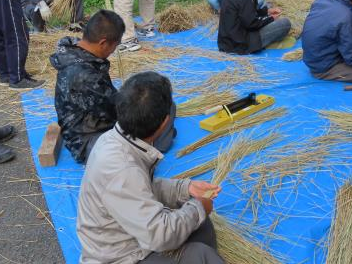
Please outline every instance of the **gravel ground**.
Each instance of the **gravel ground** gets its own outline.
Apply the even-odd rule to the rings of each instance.
[[[6,87],[0,87],[0,125],[11,124],[15,126],[18,132],[16,136],[5,144],[15,149],[17,156],[13,161],[4,164],[0,164],[0,264],[11,263],[34,263],[36,264],[65,263],[61,249],[58,243],[57,236],[52,226],[50,215],[48,211],[44,196],[41,189],[41,185],[34,167],[22,113],[22,108],[19,102],[19,94],[14,92],[9,91]]]

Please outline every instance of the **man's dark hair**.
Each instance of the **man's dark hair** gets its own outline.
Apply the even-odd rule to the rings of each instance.
[[[130,135],[133,139],[137,138],[144,139],[153,135],[157,130],[170,112],[172,101],[172,89],[169,79],[155,72],[143,72],[133,76],[126,81],[120,89],[117,96],[117,105],[118,123],[126,135]]]
[[[120,42],[123,34],[125,31],[125,25],[121,17],[114,12],[107,10],[100,10],[91,17],[88,22],[83,32],[83,39],[84,39],[92,43],[98,43],[101,39],[105,38],[108,42]]]

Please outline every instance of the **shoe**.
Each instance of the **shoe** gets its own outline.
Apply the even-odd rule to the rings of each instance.
[[[11,148],[4,146],[0,145],[0,163],[4,163],[11,160],[15,157],[15,153],[13,152]]]
[[[16,131],[14,127],[9,125],[2,127],[0,127],[0,143],[2,143],[12,138],[16,133]]]
[[[82,32],[82,27],[77,23],[73,23],[69,25],[68,30],[74,32]]]
[[[136,31],[137,35],[141,37],[145,37],[147,38],[154,37],[155,35],[154,29],[153,27],[151,28],[146,28],[148,29],[141,28],[137,28]]]
[[[25,78],[24,78],[19,82],[15,84],[11,84],[9,85],[9,89],[13,90],[22,91],[38,88],[39,88],[46,82],[43,80],[35,80],[29,77]]]
[[[127,42],[121,43],[118,47],[119,52],[124,52],[128,51],[132,52],[141,49],[141,45],[139,43],[137,38],[136,38]]]
[[[82,32],[85,26],[86,25],[82,22],[79,22],[75,23],[71,23],[69,26],[68,30],[76,33],[78,32]]]
[[[1,78],[0,76],[0,86],[8,87],[9,85],[9,77],[7,77]]]

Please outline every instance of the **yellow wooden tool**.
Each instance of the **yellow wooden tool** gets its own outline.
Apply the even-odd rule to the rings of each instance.
[[[216,114],[199,122],[201,128],[212,132],[229,124],[244,118],[257,112],[274,104],[275,100],[273,97],[262,94],[256,96],[256,93],[251,93],[246,97],[232,103],[225,105],[221,105],[211,108],[204,113],[207,114],[217,112]]]

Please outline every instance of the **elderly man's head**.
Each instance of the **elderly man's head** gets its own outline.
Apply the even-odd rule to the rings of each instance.
[[[170,110],[172,102],[172,90],[170,81],[166,77],[154,72],[143,72],[133,76],[126,81],[120,89],[117,98],[118,123],[126,135],[129,135],[133,138],[138,138],[143,140],[147,139],[152,142],[163,132],[169,121]]]
[[[105,59],[115,50],[117,45],[120,44],[122,36],[125,31],[125,25],[122,19],[115,12],[106,10],[100,10],[91,17],[83,31],[83,40],[85,48],[89,45],[89,51],[93,52],[97,56]]]

